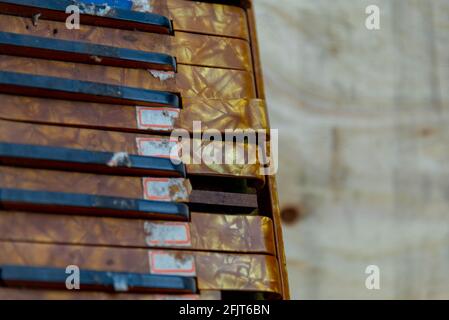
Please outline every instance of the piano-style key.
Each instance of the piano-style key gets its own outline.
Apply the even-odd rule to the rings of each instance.
[[[190,211],[187,204],[161,201],[152,201],[121,197],[100,196],[80,193],[70,193],[7,188],[0,186],[0,208],[11,210],[19,210],[42,211],[52,213],[66,212],[67,213],[114,217],[131,218],[158,219],[174,221],[186,221],[190,220]]]
[[[106,85],[115,86],[119,90],[123,87],[123,91],[130,90],[124,88],[132,88],[132,90],[153,90],[178,94],[183,98],[195,97],[213,99],[233,99],[256,98],[256,93],[252,73],[246,71],[185,65],[178,64],[178,70],[177,74],[158,71],[114,67],[83,64],[4,55],[0,55],[0,71],[5,72],[23,74],[23,77],[28,78],[31,85],[39,86],[34,77],[47,77],[62,83],[74,81],[95,83],[99,87]],[[51,91],[53,84],[46,86],[42,83],[36,92],[38,96],[46,89]],[[61,99],[80,99],[73,96],[63,96],[52,96]],[[10,93],[20,95],[20,91]],[[97,88],[92,84],[92,89]],[[132,101],[128,104],[135,105]]]
[[[168,0],[150,1],[151,7],[151,12],[165,15],[173,20],[174,29],[207,34],[212,34],[230,37],[236,37],[244,39],[249,39],[248,23],[245,10],[242,7],[233,5],[208,3],[199,1],[173,0]],[[133,10],[142,10],[142,7],[135,5]]]
[[[65,23],[46,20],[40,20],[38,26],[33,26],[30,19],[8,15],[0,15],[0,30],[23,35],[43,37],[53,39],[82,42],[89,44],[109,46],[126,49],[167,54],[176,58],[178,63],[182,64],[252,71],[251,49],[248,42],[240,39],[183,32],[176,32],[176,35],[171,37],[159,34],[98,27],[83,25],[81,29],[75,31],[66,28]]]
[[[41,212],[9,211],[0,211],[0,241],[52,243],[64,243],[74,245],[145,248],[167,248],[183,250],[248,253],[259,253],[275,255],[273,225],[270,218],[259,216],[212,214],[192,212],[190,222],[165,221],[84,216],[79,214],[70,215],[63,211],[57,214],[50,214]]]
[[[165,275],[156,275],[145,273],[140,273],[118,272],[94,270],[83,269],[79,271],[79,290],[88,291],[124,292],[137,293],[173,293],[184,294],[188,293],[193,294],[197,293],[196,283],[196,279],[192,277]],[[67,277],[66,268],[61,268],[34,266],[6,265],[0,265],[0,286],[6,287],[31,288],[50,288],[54,289],[67,290]]]
[[[63,99],[81,101],[99,102],[103,103],[127,105],[139,105],[160,107],[181,108],[181,102],[178,95],[170,92],[152,90],[108,84],[87,81],[67,79],[63,78],[3,71],[0,71],[0,92],[10,94],[15,94],[27,96],[47,97],[55,99]]]
[[[0,287],[0,300],[221,300],[221,291],[203,290],[198,294],[151,294],[121,293],[95,292],[73,290],[75,291],[69,291],[42,289],[36,290]]]
[[[67,171],[57,171],[49,165],[49,170],[0,166],[0,188],[21,189],[94,195],[99,196],[119,197],[155,201],[162,201],[183,202],[194,208],[200,206],[202,211],[218,210],[213,206],[219,206],[221,210],[230,212],[250,213],[258,208],[257,195],[253,193],[249,193],[224,190],[213,190],[192,189],[189,180],[177,178],[173,179],[143,176],[145,177],[138,177],[72,172],[74,168],[67,165]],[[28,159],[28,163],[32,163],[32,159]],[[25,160],[21,165],[26,166]],[[0,163],[2,162],[0,149]],[[113,167],[110,173],[114,174]]]
[[[227,130],[267,130],[268,126],[265,101],[258,99],[239,99],[227,100],[192,98],[183,98],[183,109],[170,108],[144,107],[140,106],[134,107],[119,105],[100,104],[88,102],[70,101],[0,94],[0,98],[3,106],[0,110],[0,119],[14,120],[39,123],[93,128],[134,132],[169,132],[176,129],[183,129],[189,131],[190,133],[212,129],[217,130],[223,133]],[[201,127],[194,127],[195,121],[201,122]]]
[[[69,265],[75,265],[82,269],[97,269],[109,271],[139,273],[180,275],[197,277],[197,286],[199,290],[224,290],[271,293],[275,295],[280,295],[280,286],[279,271],[276,257],[270,255],[256,254],[237,254],[194,251],[139,249],[80,246],[70,245],[11,242],[0,241],[0,264],[38,266],[65,268]]]
[[[77,5],[80,16],[80,24],[109,27],[132,30],[137,30],[160,33],[169,35],[173,34],[173,28],[171,20],[161,15],[147,12],[142,12],[110,6],[106,4],[93,4],[86,0],[60,0],[56,1],[52,0],[0,0],[0,13],[29,17],[34,19],[34,24],[38,24],[38,19],[45,19],[65,22],[73,12],[66,13],[70,6]]]
[[[179,144],[169,137],[155,136],[139,134],[77,128],[35,124],[0,120],[0,141],[6,143],[27,144],[80,149],[90,151],[96,151],[116,153],[125,153],[136,155],[170,158],[170,154],[173,149],[179,148]],[[208,176],[247,179],[257,187],[263,185],[264,177],[261,173],[259,162],[252,163],[246,160],[243,164],[230,163],[216,164],[212,166],[206,163],[203,159],[196,164],[191,161],[192,153],[187,153],[182,157],[191,162],[185,163],[188,176]],[[246,153],[256,154],[255,145],[247,144],[236,144],[234,150],[241,148]],[[201,154],[206,145],[202,143],[197,151]],[[216,144],[215,148],[224,148],[224,144]],[[195,151],[193,147],[191,152]]]
[[[91,172],[107,174],[138,176],[146,176],[181,177],[186,177],[186,168],[182,163],[174,164],[171,160],[166,158],[131,155],[124,153],[118,153],[95,151],[90,151],[78,149],[58,147],[25,144],[5,143],[0,141],[0,164],[6,165],[27,166],[41,168],[46,168],[86,172]]]
[[[46,37],[40,37],[7,32],[0,32],[0,54],[63,61],[129,68],[142,69],[146,70],[150,69],[177,72],[177,63],[175,58],[166,54],[147,52],[129,49],[95,44],[76,41],[62,40]]]

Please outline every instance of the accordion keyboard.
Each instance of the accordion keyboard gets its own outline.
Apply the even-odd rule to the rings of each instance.
[[[251,1],[123,0],[39,0],[0,0],[0,205],[0,299],[188,299],[289,299],[275,178],[268,162],[273,143],[269,128]]]

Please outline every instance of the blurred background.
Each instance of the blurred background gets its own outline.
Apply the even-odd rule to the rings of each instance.
[[[449,298],[449,0],[254,0],[265,83],[272,127],[280,130],[280,161],[278,183],[284,227],[284,235],[292,299],[412,299]],[[368,290],[365,285],[367,265],[378,265],[380,272],[380,290]],[[367,30],[365,8],[373,4],[380,8],[380,30]]]

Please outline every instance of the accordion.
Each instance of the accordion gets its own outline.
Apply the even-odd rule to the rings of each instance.
[[[122,0],[0,0],[0,223],[0,299],[210,299],[288,299],[288,288],[275,178],[275,134],[269,130],[252,1]]]

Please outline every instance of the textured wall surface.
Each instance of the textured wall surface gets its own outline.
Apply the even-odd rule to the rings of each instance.
[[[293,206],[300,209],[302,217],[284,227],[292,298],[300,299],[323,298],[402,298],[449,298],[449,83],[449,0],[255,0],[263,65],[272,127],[280,129],[280,170],[278,180],[282,206]],[[365,7],[373,3],[380,7],[381,29],[376,32],[365,29]],[[381,290],[367,290],[365,286],[365,267],[371,264],[380,266]]]

